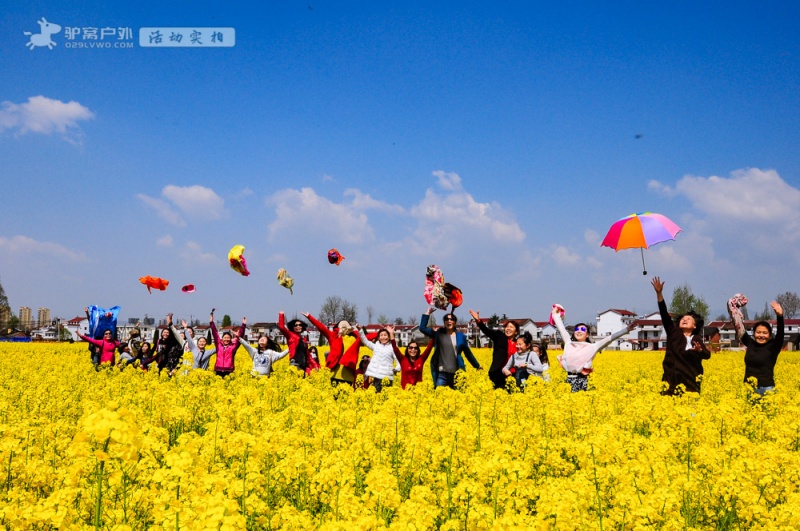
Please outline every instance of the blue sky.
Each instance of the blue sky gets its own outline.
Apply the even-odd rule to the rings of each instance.
[[[641,314],[656,310],[650,275],[660,275],[670,289],[685,282],[719,314],[732,293],[745,292],[754,311],[783,291],[799,291],[795,273],[800,262],[800,38],[796,30],[800,6],[790,3],[674,3],[653,8],[644,3],[567,2],[541,7],[524,4],[267,2],[256,8],[224,3],[93,3],[64,1],[15,3],[0,20],[0,144],[3,205],[0,215],[0,279],[12,306],[48,307],[58,316],[73,317],[87,305],[122,305],[122,317],[166,314],[204,319],[212,307],[237,319],[273,320],[279,311],[316,313],[327,296],[336,294],[357,304],[365,322],[367,306],[393,319],[422,313],[425,266],[436,263],[465,294],[464,309],[544,320],[553,302],[567,307],[567,321],[587,320],[606,308],[625,308]],[[645,250],[649,276],[643,276],[639,251],[614,251],[599,245],[609,226],[619,218],[641,210],[663,213],[684,228],[675,240]],[[139,27],[234,28],[235,47],[150,48],[138,46]],[[132,28],[131,48],[74,48],[65,28]],[[62,26],[53,49],[25,46],[42,17]],[[243,244],[252,276],[240,277],[227,266],[227,252],[234,244]],[[146,274],[171,280],[168,291],[150,294],[137,280]],[[294,296],[276,283],[276,271],[283,266],[295,280]],[[326,251],[335,246],[346,258],[339,268],[327,264]],[[188,282],[197,286],[193,295],[179,291]]]

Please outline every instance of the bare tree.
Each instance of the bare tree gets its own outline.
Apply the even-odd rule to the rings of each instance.
[[[402,318],[400,317],[396,317],[394,320],[394,325],[399,326],[405,325],[404,324],[404,322]]]
[[[788,291],[775,297],[775,300],[781,305],[785,318],[794,318],[800,311],[800,297],[797,293]]]
[[[319,313],[319,320],[325,323],[335,323],[342,320],[346,320],[352,323],[357,322],[357,306],[353,303],[344,299],[339,296],[330,296],[325,299]]]
[[[369,305],[366,307],[367,319],[367,323],[370,324],[373,322],[373,318],[375,315],[375,310],[373,306]]]
[[[410,326],[415,326],[418,324],[419,320],[419,316],[417,315],[410,315],[406,320],[407,324],[412,325]]]
[[[378,324],[385,325],[390,323],[389,319],[385,314],[381,314],[378,318]]]

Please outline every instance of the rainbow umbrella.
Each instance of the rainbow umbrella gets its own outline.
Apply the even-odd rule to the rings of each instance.
[[[674,240],[676,236],[682,229],[664,215],[648,212],[630,215],[615,222],[610,228],[601,245],[612,248],[616,251],[632,248],[640,248],[642,254],[643,274],[647,274],[644,258],[643,249],[668,240]]]

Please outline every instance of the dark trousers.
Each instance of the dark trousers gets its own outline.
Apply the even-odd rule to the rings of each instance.
[[[498,371],[489,371],[488,375],[491,381],[493,382],[495,389],[505,389],[506,383],[506,376],[502,373],[502,369]]]

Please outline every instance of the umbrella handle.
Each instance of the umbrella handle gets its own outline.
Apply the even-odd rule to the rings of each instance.
[[[640,248],[642,258],[643,268],[643,275],[647,275],[644,256],[643,252],[643,248]]]

